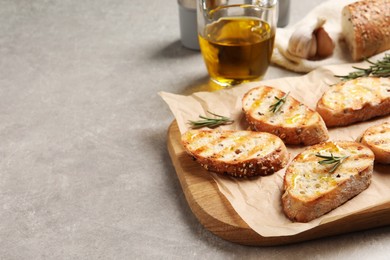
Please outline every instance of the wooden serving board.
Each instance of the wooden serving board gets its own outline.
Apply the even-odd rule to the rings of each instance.
[[[170,126],[168,130],[168,150],[186,198],[192,211],[204,227],[221,238],[232,242],[245,245],[266,246],[280,245],[299,242],[329,236],[378,227],[388,225],[390,225],[390,203],[383,204],[352,215],[348,215],[342,218],[322,224],[316,227],[301,233],[290,236],[283,236],[263,237],[250,228],[235,211],[227,200],[219,191],[217,185],[211,176],[186,154],[180,142],[180,133],[175,120]]]

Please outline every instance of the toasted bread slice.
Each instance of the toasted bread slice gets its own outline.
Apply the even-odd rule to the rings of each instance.
[[[343,126],[352,124],[356,122],[364,121],[375,117],[390,114],[390,78],[365,77],[355,79],[341,82],[331,87],[326,91],[318,102],[316,110],[320,113],[325,122],[328,127],[337,126]]]
[[[315,145],[308,148],[294,158],[286,170],[284,178],[284,192],[282,196],[282,205],[286,216],[293,221],[302,222],[308,222],[325,214],[341,205],[367,188],[370,183],[373,170],[374,155],[370,149],[361,144],[356,142],[345,141],[343,142],[328,142]],[[340,157],[349,156],[342,160],[338,167],[334,164],[320,164],[319,161],[327,160],[316,155]]]
[[[243,109],[247,121],[252,129],[256,131],[262,131],[271,133],[277,135],[287,144],[296,144],[313,145],[325,141],[329,138],[327,129],[324,122],[318,113],[312,110],[289,95],[275,88],[267,86],[262,86],[249,90],[244,96],[242,101],[243,105]],[[272,112],[272,107],[281,97],[286,97],[284,102],[276,112]]]
[[[386,164],[390,164],[390,122],[385,122],[385,123],[378,125],[373,126],[367,129],[363,134],[360,140],[361,143],[365,145],[373,151],[375,156],[375,162]]]
[[[274,135],[268,133],[248,131],[243,131],[221,130],[190,130],[182,135],[182,143],[187,153],[189,154],[207,170],[222,174],[226,174],[235,177],[247,177],[259,175],[269,175],[285,167],[288,161],[289,156],[286,148],[281,139]]]

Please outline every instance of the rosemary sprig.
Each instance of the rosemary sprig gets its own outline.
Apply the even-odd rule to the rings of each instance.
[[[231,124],[235,121],[231,119],[230,118],[213,113],[209,111],[206,111],[210,114],[214,116],[215,116],[215,118],[199,115],[199,118],[201,118],[201,120],[195,121],[190,120],[188,121],[191,126],[191,128],[196,129],[204,127],[213,128],[215,128],[221,125],[224,125]]]
[[[272,113],[276,113],[283,105],[285,103],[288,96],[290,92],[289,92],[283,96],[284,97],[279,98],[275,96],[274,97],[277,101],[269,107],[269,111],[274,112]]]
[[[332,173],[336,170],[345,159],[349,157],[350,156],[343,156],[339,157],[335,156],[331,153],[331,155],[330,156],[322,155],[318,153],[314,156],[316,156],[325,160],[319,161],[317,162],[322,165],[330,164],[334,164],[334,165],[330,170],[329,172]]]
[[[371,64],[368,69],[355,67],[354,66],[352,67],[358,71],[356,71],[352,72],[347,75],[339,76],[341,75],[336,75],[334,76],[340,78],[344,81],[354,79],[361,77],[373,76],[382,77],[390,77],[390,54],[386,53],[383,59],[375,62],[373,62],[367,59],[365,59],[367,62]]]

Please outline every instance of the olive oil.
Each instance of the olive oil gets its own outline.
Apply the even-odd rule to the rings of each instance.
[[[261,20],[248,17],[226,17],[206,26],[204,33],[199,35],[199,42],[208,72],[213,80],[222,85],[229,86],[261,78],[265,73],[269,65],[273,49],[275,34],[269,24]]]

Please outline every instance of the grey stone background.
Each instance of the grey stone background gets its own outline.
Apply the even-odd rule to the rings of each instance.
[[[156,93],[162,90],[180,94],[193,92],[208,79],[200,53],[182,48],[179,39],[179,27],[177,2],[156,0],[0,0],[0,259],[233,259],[237,258],[250,259],[385,259],[390,257],[390,228],[386,227],[293,245],[267,248],[241,246],[224,241],[205,230],[190,211],[166,149],[166,134],[173,117],[166,105]],[[292,0],[291,23],[298,21],[305,13],[322,1]],[[279,68],[270,67],[266,78],[297,75]]]

